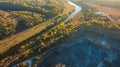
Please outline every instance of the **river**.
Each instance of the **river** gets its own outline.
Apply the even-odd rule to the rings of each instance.
[[[75,7],[75,10],[67,17],[68,18],[63,21],[66,22],[72,18],[78,13],[80,12],[82,8],[74,3],[68,0],[68,2],[70,5]],[[25,62],[29,63],[28,64],[28,67],[31,67],[32,63],[32,61],[34,57],[30,58],[29,59],[24,61]],[[63,47],[65,46],[58,46],[58,47],[52,48],[49,50],[48,51],[54,50],[55,49],[59,47]],[[12,67],[16,67],[14,64]]]
[[[54,48],[52,48],[49,50],[48,51],[46,57],[44,57],[42,61],[39,62],[38,67],[119,67],[120,65],[119,66],[120,60],[120,51],[117,49],[113,47],[115,47],[120,44],[115,41],[120,40],[118,39],[115,40],[107,36],[100,35],[98,31],[98,33],[93,31],[81,31],[82,33],[79,32],[79,34],[74,36],[76,36],[79,37],[74,39],[68,43],[64,44],[61,44],[61,45]],[[73,6],[75,6],[75,11],[71,13],[65,21],[66,22],[70,19],[80,11],[81,11],[81,7],[77,6],[77,5],[70,1],[68,1],[69,4]]]
[[[68,0],[68,3],[73,6],[75,7],[75,9],[68,17],[64,22],[66,22],[72,18],[79,12],[80,12],[82,8],[74,3]]]

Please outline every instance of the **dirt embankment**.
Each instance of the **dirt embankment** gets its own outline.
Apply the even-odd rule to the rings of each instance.
[[[65,3],[64,9],[62,14],[65,15],[63,14],[68,14],[75,9],[74,8],[74,7],[67,3]]]

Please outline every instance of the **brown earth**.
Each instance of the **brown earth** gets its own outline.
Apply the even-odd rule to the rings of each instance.
[[[74,7],[67,3],[65,3],[64,9],[62,14],[65,15],[63,14],[68,14],[75,9],[74,8]]]
[[[6,51],[12,47],[18,44],[31,37],[40,32],[52,23],[53,23],[54,19],[55,18],[53,18],[49,20],[44,22],[29,29],[14,35],[6,39],[2,40],[0,40],[0,54]],[[65,4],[64,10],[62,14],[68,15],[68,14],[74,10],[74,7],[66,3]]]
[[[120,10],[115,8],[112,8],[104,6],[94,4],[90,3],[86,3],[86,4],[95,8],[99,11],[103,11],[104,12],[108,15],[116,22],[120,22]]]

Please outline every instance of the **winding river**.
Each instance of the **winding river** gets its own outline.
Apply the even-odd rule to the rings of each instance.
[[[67,17],[68,18],[63,21],[66,22],[72,18],[78,13],[80,12],[82,8],[74,3],[68,0],[68,2],[70,5],[75,7],[75,10]],[[25,62],[29,63],[28,64],[28,67],[31,67],[32,63],[34,57],[33,57],[29,59],[24,61]],[[59,47],[65,47],[63,46],[59,46],[54,48],[53,48],[49,50],[48,51],[48,52],[53,50]],[[16,67],[14,64],[12,67]]]
[[[76,15],[77,13],[81,11],[82,8],[74,3],[68,0],[68,3],[73,6],[75,7],[75,9],[68,17],[64,22],[66,22]]]
[[[52,48],[45,52],[48,55],[44,56],[44,58],[40,61],[39,62],[39,63],[37,67],[119,67],[120,59],[120,47],[118,47],[120,43],[119,41],[120,41],[119,39],[115,39],[112,37],[108,35],[109,36],[104,36],[102,32],[102,34],[94,32],[95,31],[88,31],[88,29],[85,30],[87,31],[83,31],[79,30],[79,33],[74,35],[78,38],[75,38],[71,41],[68,43],[62,44],[59,46],[55,46],[57,47]],[[81,11],[81,7],[72,2],[68,0],[68,3],[73,6],[75,7],[75,9],[68,17],[64,22],[67,22],[69,20],[79,12]],[[32,58],[31,58],[23,62],[27,62],[29,66],[27,67],[31,67],[31,66],[33,62],[34,57]],[[14,65],[13,67],[15,67]]]
[[[104,37],[104,33],[100,34],[99,32],[95,32],[94,30],[90,31],[87,31],[88,30],[84,29],[86,31],[82,31],[78,30],[81,32],[77,35],[74,36],[79,37],[72,40],[68,43],[64,44],[61,44],[61,45],[51,49],[46,53],[48,53],[45,58],[41,61],[39,63],[37,67],[118,67],[120,66],[119,62],[120,64],[120,47],[116,47],[119,45],[120,45],[120,40],[116,38],[114,39],[113,37],[109,36],[109,34],[105,36]],[[70,5],[75,6],[75,11],[69,15],[67,19],[66,18],[65,22],[72,18],[75,15],[80,11],[81,11],[81,7],[77,6],[77,5],[70,1],[67,2],[70,4]]]

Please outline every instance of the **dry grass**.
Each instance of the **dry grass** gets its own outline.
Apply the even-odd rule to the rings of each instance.
[[[113,20],[115,20],[115,22],[120,22],[119,19],[120,21],[120,10],[115,8],[112,8],[104,6],[94,4],[88,3],[87,2],[88,5],[95,8],[99,11],[103,11],[104,12],[108,15],[112,17]]]
[[[62,14],[65,15],[63,14],[68,14],[75,9],[74,8],[74,7],[67,3],[65,3],[64,9]]]
[[[0,53],[4,52],[5,51],[11,47],[16,46],[14,45],[18,44],[23,41],[29,38],[38,33],[44,29],[49,25],[52,23],[53,19],[49,20],[36,26],[34,26],[34,27],[19,33],[8,38],[4,40],[1,40],[0,43]]]
[[[19,33],[8,38],[0,41],[0,53],[2,53],[6,51],[12,47],[18,44],[31,37],[40,32],[52,23],[53,23],[54,19],[55,18],[53,18],[49,20],[44,22],[29,29]],[[74,9],[74,7],[70,5],[66,4],[64,8],[65,8],[63,13],[61,14],[66,14],[66,15],[73,11]]]
[[[77,13],[73,18],[72,21],[75,23],[79,22],[77,23],[82,22],[83,22],[83,19],[81,19],[82,17],[82,12]]]

